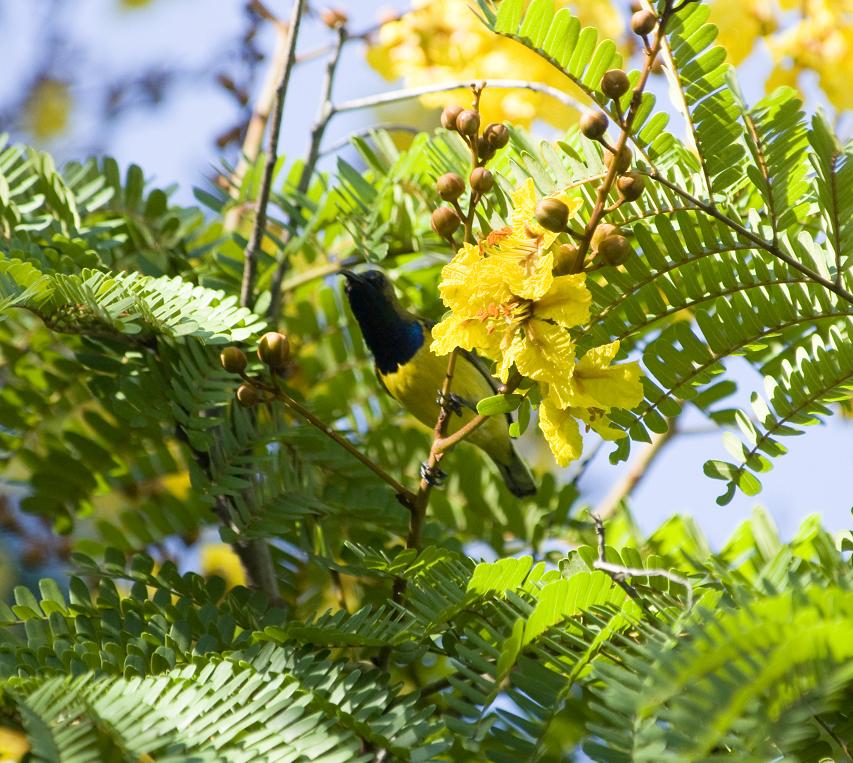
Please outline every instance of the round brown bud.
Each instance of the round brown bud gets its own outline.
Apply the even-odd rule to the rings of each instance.
[[[446,201],[452,201],[457,199],[465,191],[465,184],[463,179],[460,175],[451,172],[440,176],[436,182],[436,189],[440,197]]]
[[[495,151],[504,147],[508,144],[510,136],[509,130],[505,124],[501,123],[490,123],[483,132],[483,137]]]
[[[625,237],[617,234],[604,239],[599,243],[598,250],[599,255],[610,265],[617,266],[626,262],[633,252],[631,245]]]
[[[557,199],[551,198],[544,198],[537,205],[535,211],[535,218],[544,229],[554,232],[560,232],[565,230],[568,221],[569,211],[567,206],[562,202]]]
[[[320,19],[329,29],[337,29],[345,25],[348,20],[348,16],[345,11],[335,8],[325,8],[320,11]]]
[[[461,111],[456,118],[456,128],[461,134],[469,136],[474,135],[479,131],[480,123],[480,118],[479,113],[473,110],[467,109]]]
[[[220,361],[223,368],[230,373],[235,374],[242,374],[248,363],[246,355],[238,348],[233,345],[224,349],[220,355]]]
[[[577,246],[570,244],[564,244],[559,246],[554,255],[553,275],[558,276],[581,272],[583,268],[583,258],[580,257],[580,251]]]
[[[456,120],[458,116],[463,110],[462,106],[454,105],[448,105],[443,109],[440,120],[442,127],[448,130],[456,131]]]
[[[593,250],[597,250],[601,241],[611,236],[620,234],[620,229],[615,225],[608,223],[602,223],[596,227],[591,238],[591,245]]]
[[[460,224],[460,219],[455,210],[450,207],[445,206],[437,208],[432,214],[431,219],[431,224],[434,231],[439,235],[445,238],[451,237]]]
[[[246,407],[250,407],[256,404],[260,401],[260,396],[258,390],[250,384],[243,383],[236,389],[236,398],[239,404]]]
[[[579,120],[579,126],[581,133],[589,139],[596,140],[600,138],[605,134],[609,121],[607,117],[602,111],[584,113]]]
[[[278,332],[268,332],[261,339],[258,346],[257,353],[260,360],[271,368],[275,369],[283,367],[286,363],[290,356],[290,345],[286,336]]]
[[[645,10],[637,10],[631,17],[630,25],[633,32],[638,35],[647,35],[653,31],[657,23],[657,17],[651,11]]]
[[[645,176],[630,171],[617,180],[617,188],[621,196],[627,201],[634,201],[640,197],[644,191],[645,185]]]
[[[632,158],[632,152],[627,146],[623,146],[618,155],[616,162],[616,169],[617,173],[623,173],[627,171],[631,164]],[[605,151],[605,163],[608,168],[610,167],[613,161],[613,154],[609,151]]]
[[[483,161],[488,161],[495,156],[496,150],[492,143],[489,142],[486,138],[481,136],[482,137],[477,138],[477,150],[478,158]]]
[[[605,95],[613,100],[617,100],[629,90],[630,86],[630,82],[625,72],[619,69],[611,69],[606,72],[601,79],[600,88]]]
[[[494,175],[488,170],[482,167],[477,167],[470,173],[469,181],[472,189],[481,194],[486,194],[494,187]]]

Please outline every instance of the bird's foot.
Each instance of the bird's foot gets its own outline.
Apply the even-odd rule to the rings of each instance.
[[[432,487],[442,487],[447,478],[447,474],[438,467],[430,467],[428,463],[425,462],[420,465],[420,477]]]
[[[443,391],[438,391],[436,399],[436,404],[443,409],[461,416],[463,408],[468,408],[476,412],[476,406],[469,401],[455,394],[444,395]]]

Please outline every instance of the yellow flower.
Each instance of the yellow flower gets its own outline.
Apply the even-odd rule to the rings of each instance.
[[[443,270],[439,290],[442,299],[452,313],[432,329],[432,351],[443,356],[457,347],[467,350],[476,349],[497,362],[501,380],[506,381],[513,365],[527,378],[552,384],[565,395],[569,394],[568,384],[574,364],[574,344],[567,330],[588,321],[591,296],[585,284],[585,273],[554,277],[552,248],[557,236],[545,230],[534,219],[536,196],[533,181],[529,180],[513,193],[513,209],[510,226],[490,233],[479,245],[465,244]],[[571,212],[577,211],[581,201],[566,198]]]
[[[562,389],[570,378],[574,362],[574,345],[567,329],[588,321],[591,296],[585,285],[585,273],[555,277],[549,272],[546,278],[536,278],[535,299],[524,297],[514,292],[510,285],[517,277],[518,263],[511,257],[487,257],[471,258],[471,248],[465,247],[445,269],[456,281],[456,285],[442,289],[442,297],[453,313],[433,328],[431,349],[441,356],[458,347],[468,350],[477,349],[499,363],[499,376],[505,382],[514,363],[521,374],[531,379],[546,382]],[[460,280],[468,287],[457,285]]]
[[[224,579],[229,589],[238,586],[244,586],[246,582],[245,572],[239,559],[230,546],[224,543],[211,543],[203,546],[201,550],[201,569],[204,576],[218,575]]]
[[[368,63],[388,80],[402,78],[408,88],[442,81],[485,79],[519,79],[519,72],[524,72],[524,79],[551,85],[560,89],[565,89],[565,77],[544,59],[516,42],[492,34],[477,17],[469,0],[415,0],[412,10],[400,18],[386,23],[380,29],[378,43],[368,48]],[[480,106],[484,121],[508,121],[527,128],[537,118],[559,127],[567,127],[576,116],[574,110],[548,96],[525,90],[499,90],[486,88]],[[617,39],[624,33],[624,21],[614,4],[597,0],[556,0],[556,7],[570,7],[583,23],[595,25],[602,36]],[[447,102],[447,93],[424,96],[421,101],[428,106],[444,106]]]
[[[618,351],[620,343],[614,342],[590,350],[576,363],[567,387],[549,386],[547,394],[539,408],[539,425],[559,466],[564,467],[581,455],[582,441],[578,420],[607,440],[623,438],[624,432],[611,426],[606,414],[612,408],[634,408],[643,398],[639,366],[635,361],[611,367],[610,364]]]

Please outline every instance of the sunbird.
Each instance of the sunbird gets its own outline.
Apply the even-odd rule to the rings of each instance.
[[[352,311],[360,327],[365,342],[374,359],[377,378],[384,389],[409,412],[430,428],[434,428],[439,412],[440,393],[446,375],[448,360],[431,352],[431,323],[407,310],[401,305],[389,280],[380,271],[372,270],[359,274],[342,268],[341,272],[346,278],[345,290]],[[530,471],[515,449],[509,435],[510,416],[496,415],[490,417],[467,437],[466,441],[478,446],[494,461],[510,491],[518,497],[533,495],[537,490]],[[449,419],[448,434],[455,431],[473,418],[479,400],[497,394],[497,384],[476,355],[459,350],[452,381],[452,412]]]

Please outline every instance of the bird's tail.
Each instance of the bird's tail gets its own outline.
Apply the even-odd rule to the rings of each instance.
[[[517,497],[524,497],[534,495],[537,491],[537,487],[527,465],[513,448],[511,451],[511,457],[508,463],[495,462],[509,490]]]

